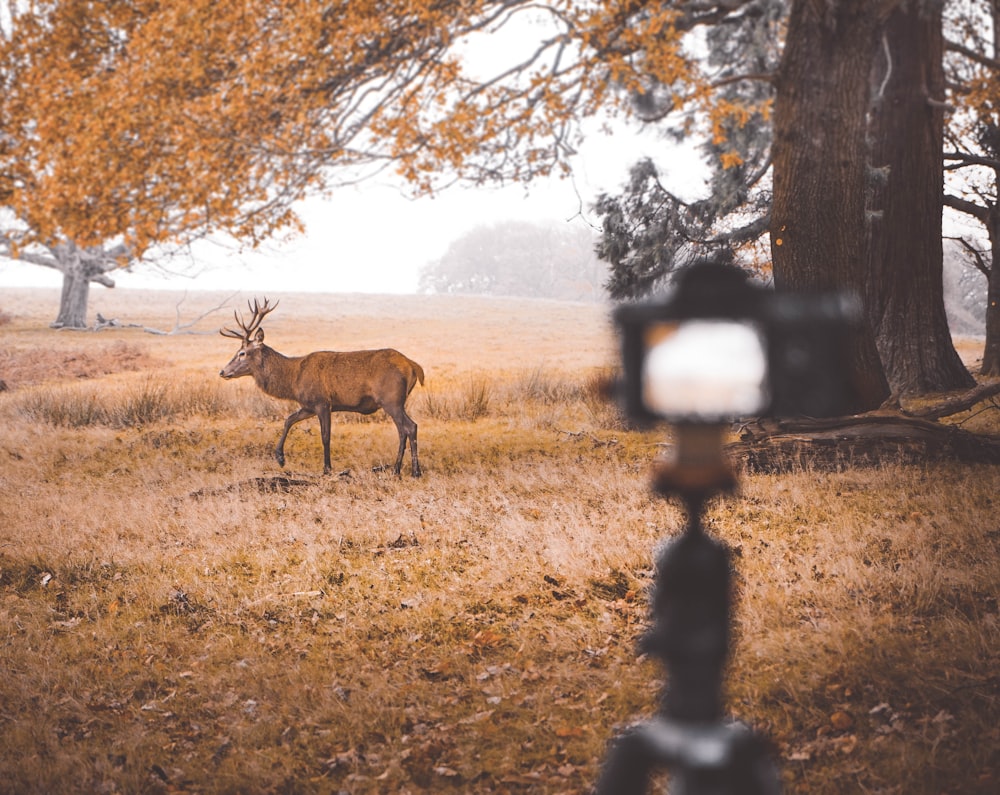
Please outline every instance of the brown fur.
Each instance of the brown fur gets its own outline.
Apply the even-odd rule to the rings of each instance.
[[[284,467],[284,445],[288,432],[294,424],[313,416],[319,419],[324,453],[324,473],[331,472],[330,449],[331,412],[342,411],[370,414],[381,408],[393,419],[399,435],[399,446],[394,472],[399,475],[406,446],[409,440],[413,477],[421,475],[417,449],[417,425],[405,412],[405,401],[415,385],[424,383],[424,372],[420,365],[393,349],[364,350],[348,352],[318,351],[299,357],[287,357],[264,344],[264,332],[259,326],[264,316],[273,309],[265,301],[262,308],[255,301],[253,318],[248,325],[237,316],[241,331],[222,329],[221,334],[241,339],[241,349],[220,372],[220,376],[227,379],[251,375],[262,390],[273,397],[296,401],[302,406],[286,419],[283,431],[274,451],[275,458]]]

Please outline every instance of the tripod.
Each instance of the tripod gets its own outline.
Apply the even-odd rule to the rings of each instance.
[[[724,666],[728,652],[731,603],[730,558],[728,547],[704,533],[701,516],[708,498],[735,487],[735,478],[723,459],[721,427],[678,427],[677,461],[655,469],[654,490],[663,497],[680,496],[688,518],[683,533],[658,556],[652,607],[655,625],[642,641],[641,650],[662,660],[667,670],[667,684],[658,716],[623,733],[613,742],[596,788],[596,795],[639,795],[647,791],[653,771],[663,768],[670,770],[670,795],[777,795],[780,791],[777,770],[767,755],[765,741],[742,722],[724,720],[721,694]]]

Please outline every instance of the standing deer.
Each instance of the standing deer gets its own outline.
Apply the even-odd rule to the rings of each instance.
[[[279,464],[285,466],[284,445],[290,427],[315,415],[319,419],[324,455],[324,474],[331,472],[330,449],[331,412],[344,411],[371,414],[381,408],[394,420],[399,436],[399,447],[394,472],[399,476],[407,440],[410,445],[413,477],[421,476],[417,448],[417,425],[405,412],[404,403],[417,382],[424,383],[424,372],[420,365],[393,349],[367,350],[347,352],[319,351],[299,357],[287,357],[264,344],[264,332],[260,325],[266,315],[275,309],[266,299],[261,307],[256,300],[248,309],[254,314],[248,324],[234,311],[239,330],[220,328],[221,335],[241,340],[241,348],[220,372],[221,377],[229,379],[252,375],[258,387],[273,397],[296,401],[302,406],[287,418],[274,454]]]

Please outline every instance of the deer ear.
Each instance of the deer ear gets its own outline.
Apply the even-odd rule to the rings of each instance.
[[[254,336],[254,341],[259,344],[263,343],[264,337],[264,332],[262,328],[258,328]]]

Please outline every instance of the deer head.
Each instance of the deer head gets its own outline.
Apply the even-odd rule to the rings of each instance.
[[[241,377],[252,373],[251,361],[254,353],[260,350],[264,339],[264,333],[260,325],[266,315],[277,307],[277,302],[274,306],[270,306],[266,297],[262,307],[255,298],[252,306],[248,301],[248,308],[252,314],[250,321],[246,322],[239,314],[234,311],[234,317],[239,330],[227,328],[220,329],[220,335],[241,340],[241,348],[230,361],[220,372],[220,376],[227,379]]]

